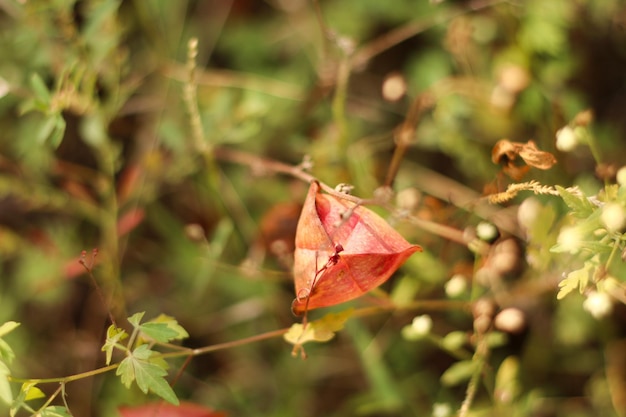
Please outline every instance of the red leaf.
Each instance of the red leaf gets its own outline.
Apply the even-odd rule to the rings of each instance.
[[[226,417],[227,413],[214,411],[212,409],[196,404],[188,402],[181,402],[178,406],[163,402],[151,403],[138,406],[121,406],[118,410],[121,417]]]
[[[382,284],[416,251],[421,251],[421,247],[408,242],[384,220],[374,212],[366,208],[330,195],[320,193],[320,185],[316,182],[312,182],[297,226],[294,268],[295,288],[297,297],[293,304],[293,312],[300,315],[307,310],[339,304],[359,297]]]

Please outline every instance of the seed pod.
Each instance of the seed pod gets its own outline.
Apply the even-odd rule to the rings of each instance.
[[[319,183],[312,182],[301,213],[296,232],[294,270],[296,297],[292,306],[294,313],[300,315],[311,309],[336,305],[359,297],[382,284],[416,251],[421,251],[421,247],[408,242],[384,220],[371,210],[334,196],[320,193]]]

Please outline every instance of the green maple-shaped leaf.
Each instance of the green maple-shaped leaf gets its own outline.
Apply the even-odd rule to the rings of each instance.
[[[150,338],[161,343],[167,343],[171,341],[183,339],[189,337],[187,331],[172,317],[162,314],[156,318],[139,326],[140,331]]]
[[[27,382],[23,383],[17,396],[11,404],[10,415],[12,417],[16,416],[20,409],[25,408],[30,409],[26,404],[27,401],[43,398],[46,396],[41,389],[37,387],[37,382]]]
[[[107,337],[104,345],[101,350],[106,352],[106,364],[109,365],[111,361],[114,348],[118,345],[121,340],[125,339],[129,335],[122,329],[118,328],[114,325],[110,325],[107,331]]]
[[[586,218],[590,216],[594,211],[594,207],[592,203],[584,196],[579,196],[569,191],[563,187],[557,185],[556,188],[564,202],[565,202],[570,209],[573,215],[580,218]]]
[[[149,349],[148,345],[145,344],[138,347],[130,353],[128,357],[123,360],[117,370],[116,375],[121,376],[122,382],[128,389],[134,380],[142,392],[147,393],[149,390],[172,404],[178,404],[179,402],[174,392],[165,379],[167,372],[162,363],[150,359],[155,352]]]
[[[139,312],[134,314],[128,318],[129,323],[135,328],[138,328],[142,319],[145,314],[145,312]]]
[[[586,289],[594,274],[598,266],[598,258],[597,256],[585,262],[582,268],[572,271],[558,284],[559,288],[557,295],[558,300],[562,299],[572,291],[578,288],[581,293]]]

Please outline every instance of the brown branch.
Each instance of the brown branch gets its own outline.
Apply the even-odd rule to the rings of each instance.
[[[289,165],[284,163],[264,158],[248,153],[227,148],[217,148],[214,152],[215,158],[226,161],[248,166],[255,172],[268,172],[288,175],[309,183],[313,181],[318,181],[322,189],[326,192],[338,198],[352,202],[357,205],[384,205],[383,198],[364,199],[340,192],[318,180],[318,179],[304,170],[303,164],[296,166]],[[465,238],[462,231],[449,226],[411,216],[406,218],[414,225],[425,231],[466,246],[470,243]]]

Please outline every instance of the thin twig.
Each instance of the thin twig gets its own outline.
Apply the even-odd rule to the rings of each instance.
[[[436,26],[463,15],[503,3],[512,3],[507,0],[479,0],[471,2],[461,11],[453,11],[438,19],[435,19],[431,16],[423,20],[410,22],[405,25],[388,32],[372,41],[359,49],[356,53],[352,62],[353,66],[358,68],[364,66],[374,57],[396,45],[421,33]]]
[[[429,93],[424,93],[417,96],[411,106],[403,123],[396,129],[395,135],[395,149],[387,174],[384,185],[388,187],[391,187],[399,169],[400,164],[406,152],[410,146],[416,142],[416,131],[421,115],[425,109],[431,106],[432,102]]]
[[[267,172],[285,174],[302,180],[308,183],[314,181],[318,181],[322,189],[335,197],[352,202],[357,206],[364,205],[384,205],[380,198],[365,199],[340,192],[318,180],[316,177],[304,171],[301,165],[295,166],[264,158],[248,153],[227,148],[216,148],[214,154],[216,158],[227,161],[249,166],[253,171],[260,172]],[[450,226],[422,219],[412,216],[407,216],[407,219],[416,226],[428,232],[461,244],[466,246],[470,243],[463,236],[463,232]]]

